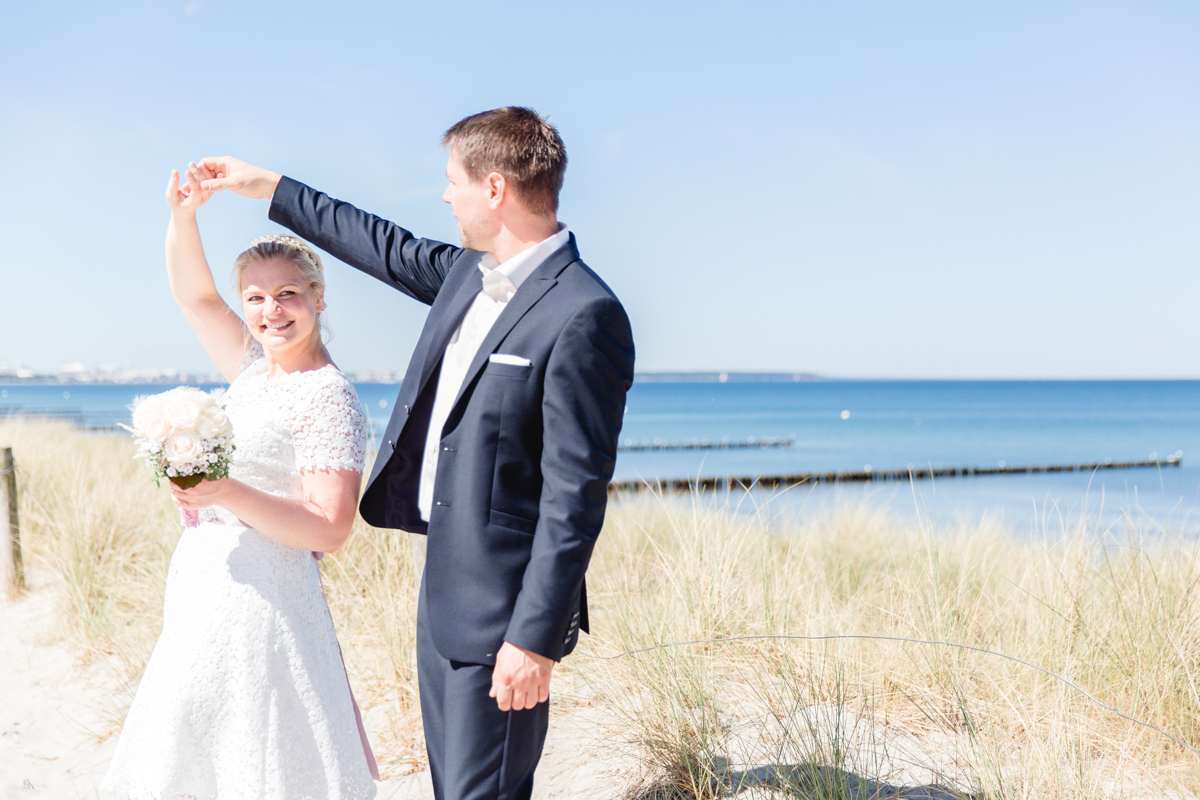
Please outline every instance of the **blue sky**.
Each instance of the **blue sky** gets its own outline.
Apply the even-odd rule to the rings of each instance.
[[[204,155],[229,154],[275,169],[429,236],[457,241],[452,216],[440,200],[445,162],[441,131],[466,114],[508,103],[534,106],[559,126],[571,157],[559,215],[575,230],[584,258],[618,293],[632,317],[641,370],[783,370],[852,377],[1200,377],[1197,305],[1200,282],[1200,6],[1190,2],[1062,3],[863,2],[851,3],[267,3],[197,2],[7,3],[0,6],[0,147],[8,162],[0,206],[0,358],[50,370],[68,362],[208,370],[211,366],[169,297],[162,259],[166,173]],[[329,265],[334,357],[345,370],[404,368],[423,321],[425,308],[338,264]],[[252,238],[274,230],[263,202],[220,195],[200,213],[201,229],[221,286],[233,258]]]

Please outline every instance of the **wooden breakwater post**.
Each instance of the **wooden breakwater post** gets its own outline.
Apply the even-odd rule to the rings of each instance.
[[[25,579],[23,561],[20,544],[17,485],[12,447],[0,448],[0,484],[3,488],[3,498],[5,502],[0,507],[0,522],[6,523],[0,529],[0,572],[8,596],[14,596],[25,587]]]

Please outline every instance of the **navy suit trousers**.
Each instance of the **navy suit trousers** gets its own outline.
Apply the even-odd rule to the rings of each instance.
[[[529,800],[532,792],[534,771],[540,757],[547,733],[549,700],[532,709],[500,711],[495,700],[489,696],[492,683],[493,666],[452,661],[441,656],[434,644],[423,576],[419,598],[417,620],[417,656],[420,699],[425,737],[436,800]]]

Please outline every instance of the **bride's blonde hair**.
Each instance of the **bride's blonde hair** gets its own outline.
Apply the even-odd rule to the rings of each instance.
[[[329,329],[322,315],[328,304],[324,299],[325,284],[323,266],[319,255],[307,244],[296,237],[276,234],[262,237],[253,241],[250,246],[235,259],[231,274],[231,282],[236,293],[240,296],[243,272],[248,265],[278,259],[288,262],[296,268],[302,279],[313,291],[322,293],[321,309],[317,316],[319,326],[325,340],[329,340]]]

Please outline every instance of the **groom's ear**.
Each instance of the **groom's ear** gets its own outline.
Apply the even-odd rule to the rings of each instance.
[[[506,199],[509,199],[511,189],[503,175],[498,172],[492,172],[484,177],[483,182],[486,190],[489,207],[494,210],[498,208]]]

